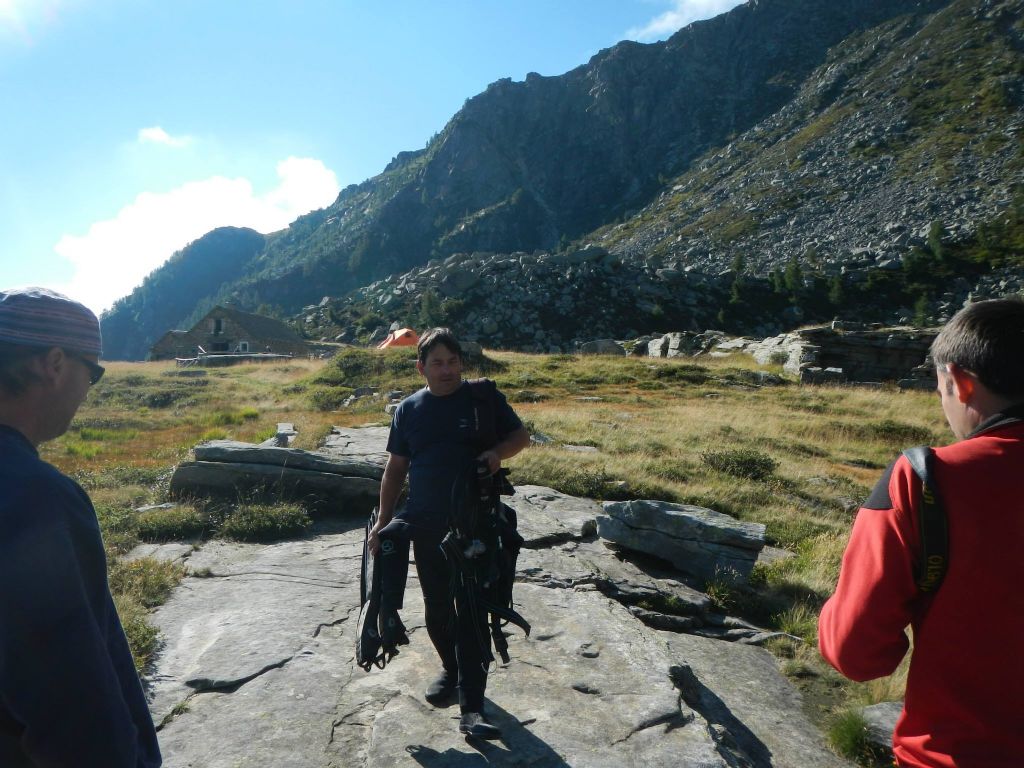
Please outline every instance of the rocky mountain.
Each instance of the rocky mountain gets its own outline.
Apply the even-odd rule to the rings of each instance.
[[[1020,275],[1013,249],[1024,207],[1014,197],[1022,161],[1018,132],[1024,124],[1023,0],[873,0],[852,5],[818,0],[751,0],[726,14],[685,28],[662,44],[619,43],[564,76],[501,80],[470,100],[423,150],[400,153],[379,176],[344,190],[332,207],[307,215],[276,235],[224,285],[202,285],[218,299],[289,314],[308,304],[297,323],[312,338],[361,338],[390,323],[448,322],[487,343],[560,349],[583,337],[709,326],[771,332],[841,310],[938,317],[997,265],[1006,291]],[[113,350],[144,347],[141,333],[121,325]],[[120,343],[121,328],[137,337],[134,346]],[[125,299],[137,319],[147,312]]]

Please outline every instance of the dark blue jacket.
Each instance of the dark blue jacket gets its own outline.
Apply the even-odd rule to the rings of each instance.
[[[0,767],[35,766],[89,768],[155,768],[162,764],[154,727],[124,633],[107,585],[105,554],[94,509],[86,493],[76,483],[39,458],[36,450],[18,431],[0,425]]]

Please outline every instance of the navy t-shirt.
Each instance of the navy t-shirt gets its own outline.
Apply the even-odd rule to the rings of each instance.
[[[409,458],[409,495],[405,508],[396,514],[394,519],[437,532],[446,530],[451,501],[453,485],[481,451],[476,445],[475,403],[470,385],[464,381],[453,394],[441,397],[433,395],[426,386],[403,401],[394,412],[387,448],[389,453]],[[522,422],[491,381],[483,385],[491,388],[496,433],[499,442],[522,426]]]

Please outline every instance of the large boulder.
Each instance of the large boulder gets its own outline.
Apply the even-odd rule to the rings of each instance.
[[[312,452],[296,449],[273,447],[226,440],[214,440],[196,446],[193,450],[197,461],[214,463],[256,464],[340,475],[371,478],[380,481],[384,470],[379,464],[357,456],[334,455],[318,452]]]
[[[204,497],[228,500],[259,498],[286,499],[303,501],[319,508],[338,513],[368,514],[379,498],[380,482],[372,478],[357,477],[264,464],[196,461],[179,463],[172,477],[169,490],[172,498],[185,498]]]
[[[222,440],[199,444],[194,450],[196,460],[179,464],[171,478],[170,493],[173,498],[204,497],[229,500],[257,498],[294,499],[333,513],[368,514],[379,498],[380,482],[386,457],[384,450],[387,429],[378,429],[361,434],[356,430],[332,432],[324,450],[312,452],[295,449]]]
[[[580,354],[587,355],[604,355],[625,356],[626,352],[624,348],[614,340],[608,339],[599,339],[581,344],[579,348]]]
[[[671,563],[682,571],[702,579],[710,579],[721,573],[733,572],[744,579],[749,575],[765,542],[765,526],[757,523],[741,522],[727,515],[702,507],[649,500],[635,500],[623,502],[605,502],[603,515],[598,518],[598,532],[601,537],[624,548],[656,556]]]

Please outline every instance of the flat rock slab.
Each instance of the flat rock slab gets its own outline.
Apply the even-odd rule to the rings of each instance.
[[[519,533],[526,539],[526,548],[539,548],[562,542],[596,536],[597,530],[597,519],[602,513],[601,505],[593,501],[570,496],[544,486],[524,485],[516,487],[516,493],[508,497],[503,497],[503,501],[517,511]]]
[[[711,609],[711,602],[708,597],[679,579],[648,573],[632,562],[620,558],[601,541],[567,543],[556,548],[522,551],[517,566],[519,581],[566,588],[577,588],[583,585],[589,585],[627,605],[632,605],[647,601],[651,604],[671,602],[675,613],[684,615],[705,616]]]
[[[764,544],[765,525],[739,521],[727,515],[701,507],[648,500],[604,502],[604,514],[598,518],[598,531],[600,536],[623,547],[667,560],[682,571],[701,578],[710,579],[723,570],[730,570],[745,578],[749,575]]]
[[[423,629],[422,604],[413,567],[402,614],[412,640],[386,669],[365,673],[354,664],[361,530],[268,545],[211,542],[191,554],[190,567],[205,577],[188,577],[154,616],[165,640],[149,682],[166,767],[225,768],[242,765],[305,768],[363,766],[551,766],[621,767],[842,766],[801,713],[799,697],[780,674],[774,658],[759,649],[654,630],[637,621],[625,606],[597,591],[593,574],[622,569],[616,578],[655,590],[662,582],[617,557],[599,541],[571,541],[545,549],[524,550],[520,563],[528,570],[543,568],[551,578],[516,584],[516,606],[534,626],[530,639],[515,629],[510,636],[511,663],[492,672],[488,689],[488,712],[506,735],[499,743],[469,743],[457,733],[458,707],[434,708],[423,702],[422,691],[437,672],[438,661]]]
[[[675,669],[674,676],[685,703],[698,713],[723,749],[730,751],[734,759],[729,766],[772,766],[776,768],[838,768],[852,765],[828,750],[822,736],[803,714],[800,695],[779,672],[776,659],[767,651],[747,645],[732,644],[690,635],[659,632],[659,636],[666,642],[671,659],[684,669]]]
[[[378,465],[382,471],[388,457],[386,446],[390,427],[366,427],[346,429],[334,427],[317,453],[345,460],[359,461]]]
[[[203,576],[188,576],[154,616],[163,639],[155,673],[149,677],[153,718],[160,723],[178,705],[200,691],[234,689],[272,669],[288,664],[312,644],[323,628],[347,620],[358,607],[358,573],[362,542],[362,532],[355,532],[271,545],[211,542],[192,554],[189,563],[192,572]]]
[[[340,455],[336,452],[326,453],[307,451],[283,447],[275,447],[225,440],[215,440],[198,445],[193,449],[197,462],[220,462],[244,464],[259,464],[348,476],[381,479],[383,470],[379,462],[366,460],[361,457]]]
[[[386,670],[355,678],[341,693],[339,704],[340,725],[336,727],[332,747],[338,750],[331,765],[395,766],[400,765],[481,765],[486,764],[532,766],[586,765],[595,768],[630,765],[672,768],[687,765],[727,768],[706,728],[683,703],[667,672],[669,661],[664,643],[634,621],[622,606],[596,593],[521,585],[519,598],[535,629],[531,640],[516,634],[509,642],[513,662],[490,677],[488,711],[505,734],[503,743],[470,746],[456,731],[457,707],[439,711],[423,703],[422,690],[437,667],[425,637],[415,638],[415,652],[403,652]]]

